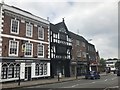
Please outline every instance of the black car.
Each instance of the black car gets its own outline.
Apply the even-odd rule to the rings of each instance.
[[[98,72],[94,71],[90,71],[86,73],[85,78],[86,79],[100,79],[100,76]]]

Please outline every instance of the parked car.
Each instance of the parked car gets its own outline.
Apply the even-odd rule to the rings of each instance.
[[[89,71],[89,72],[85,74],[85,79],[100,79],[100,76],[98,72],[94,71]]]
[[[120,76],[120,69],[118,69],[117,72],[117,76]]]

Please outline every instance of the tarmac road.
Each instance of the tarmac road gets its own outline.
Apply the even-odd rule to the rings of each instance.
[[[75,88],[73,89],[78,88],[86,88],[90,89],[91,88],[95,88],[100,90],[101,87],[102,89],[103,90],[108,90],[108,88],[116,88],[120,87],[118,86],[120,83],[119,84],[120,77],[116,76],[116,74],[109,74],[105,76],[101,76],[101,79],[91,80],[82,79],[78,80],[71,81],[59,83],[50,84],[42,85],[28,87],[23,88],[25,89],[26,88],[26,89],[30,88],[28,89],[33,88],[49,88],[49,90],[53,90],[57,88]]]

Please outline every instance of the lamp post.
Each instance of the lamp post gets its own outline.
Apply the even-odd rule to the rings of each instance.
[[[77,76],[78,72],[77,74],[78,71],[77,69],[78,67],[78,59],[76,59],[76,80],[78,78]]]
[[[19,68],[19,75],[18,84],[20,87],[20,81],[21,83],[20,76],[20,66]]]
[[[90,71],[89,66],[90,63],[89,58],[89,53],[86,53],[87,59],[87,73]]]

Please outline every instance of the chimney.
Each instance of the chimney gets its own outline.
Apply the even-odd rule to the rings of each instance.
[[[62,18],[62,19],[64,23],[64,18],[66,17]]]

